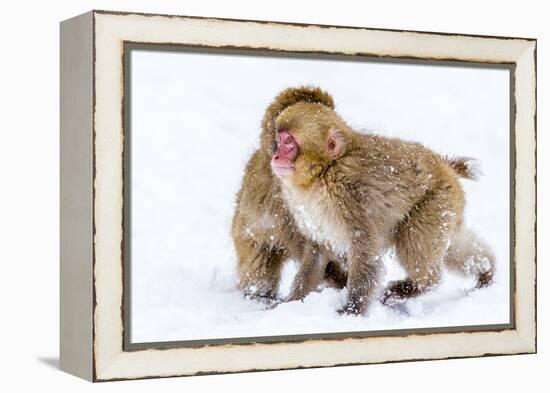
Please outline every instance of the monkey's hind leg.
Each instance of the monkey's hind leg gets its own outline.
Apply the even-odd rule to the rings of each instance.
[[[238,267],[239,287],[247,297],[258,300],[269,301],[276,300],[280,277],[280,273],[285,256],[285,250],[271,247],[267,245],[261,245],[254,242],[247,241],[241,242],[237,248],[237,255],[239,262]]]
[[[310,244],[304,247],[300,260],[299,269],[294,280],[288,301],[303,300],[310,292],[314,291],[324,278],[328,261],[325,255],[320,251],[318,246]]]
[[[476,288],[481,288],[490,285],[493,281],[495,266],[495,258],[487,245],[483,242],[470,230],[461,225],[452,238],[448,249],[444,259],[444,264],[449,270],[457,272],[467,276],[473,276],[477,279]]]
[[[396,254],[407,273],[408,278],[389,283],[381,300],[384,305],[392,306],[409,298],[415,297],[437,286],[440,282],[442,262],[451,236],[460,221],[463,203],[463,195],[461,189],[452,185],[452,184],[431,193],[412,209],[410,213],[398,226],[396,230]]]

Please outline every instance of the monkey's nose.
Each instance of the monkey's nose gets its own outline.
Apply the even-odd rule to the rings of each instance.
[[[275,160],[279,160],[280,159],[280,155],[274,155],[273,159]]]

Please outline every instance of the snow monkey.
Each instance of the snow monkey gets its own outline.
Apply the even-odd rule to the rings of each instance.
[[[328,249],[308,239],[298,230],[293,217],[286,207],[281,194],[280,184],[271,171],[271,157],[277,146],[277,135],[273,120],[286,108],[300,102],[307,103],[318,103],[329,108],[334,108],[333,100],[329,95],[316,88],[301,87],[288,89],[279,94],[266,110],[261,126],[261,145],[248,161],[240,190],[237,195],[236,207],[232,223],[232,234],[238,261],[237,270],[240,288],[249,296],[256,298],[275,299],[283,263],[290,258],[300,262],[305,261],[303,280],[297,280],[289,300],[301,299],[310,291],[315,289],[325,277],[332,285],[342,288],[346,283],[346,273],[334,259]]]
[[[478,288],[491,283],[494,269],[494,259],[489,249],[464,226],[463,217],[465,197],[458,177],[476,179],[476,173],[469,158],[445,158],[418,143],[407,142],[399,139],[355,132],[330,106],[322,102],[297,102],[281,111],[274,119],[277,135],[277,148],[271,158],[272,171],[280,181],[283,198],[301,233],[311,241],[327,247],[348,264],[347,303],[340,313],[353,314],[365,314],[373,300],[379,297],[383,304],[390,305],[418,295],[436,286],[440,280],[442,265],[465,274],[476,275]],[[394,246],[397,257],[407,273],[408,278],[390,283],[384,292],[380,289],[383,249]],[[315,260],[303,260],[297,276],[299,282],[313,269],[307,265]]]

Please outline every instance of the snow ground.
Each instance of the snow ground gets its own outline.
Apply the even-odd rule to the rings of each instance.
[[[508,70],[368,62],[241,56],[226,56],[168,51],[133,51],[132,59],[132,342],[145,342],[413,328],[507,323],[509,319],[509,210],[509,75]],[[278,92],[287,87],[302,84],[317,85],[329,91],[335,99],[338,111],[353,127],[420,142],[441,153],[472,156],[480,160],[484,174],[478,182],[463,181],[467,197],[466,222],[491,246],[497,257],[496,283],[485,289],[471,291],[473,281],[446,273],[441,288],[408,302],[399,311],[375,304],[365,317],[339,316],[335,311],[345,303],[346,291],[328,288],[310,295],[302,302],[286,303],[267,311],[264,305],[244,298],[236,288],[235,259],[230,230],[235,198],[246,162],[258,143],[260,121],[266,106]],[[288,292],[297,265],[290,260],[284,270],[281,294]],[[386,280],[402,277],[403,271],[388,252]]]

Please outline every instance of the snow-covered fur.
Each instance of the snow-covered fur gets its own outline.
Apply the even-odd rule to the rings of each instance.
[[[446,159],[421,144],[377,135],[358,133],[351,128],[329,107],[315,103],[299,102],[285,109],[276,119],[276,127],[290,133],[299,150],[299,154],[292,159],[292,172],[280,176],[284,198],[301,233],[311,241],[320,243],[348,262],[348,301],[342,312],[364,315],[380,289],[382,265],[380,256],[388,246],[395,246],[397,257],[407,272],[408,279],[390,283],[382,300],[386,304],[418,295],[439,284],[444,259],[457,270],[477,276],[480,286],[490,283],[494,264],[491,252],[463,228],[464,192],[458,176],[472,178],[474,174],[465,158]],[[277,150],[277,156],[284,154],[284,150]],[[299,271],[297,279],[303,279],[303,275]],[[446,258],[449,246],[452,253]]]
[[[289,106],[299,102],[318,103],[332,109],[335,106],[331,96],[317,88],[307,86],[287,89],[280,93],[268,107],[262,120],[261,145],[254,153],[247,164],[243,178],[241,188],[237,195],[236,207],[232,223],[232,236],[237,256],[237,270],[240,289],[249,296],[272,299],[276,297],[283,264],[286,260],[309,261],[319,266],[311,271],[307,279],[297,282],[291,300],[300,299],[316,288],[320,281],[327,279],[331,285],[341,288],[345,285],[347,277],[344,269],[339,266],[337,259],[330,250],[311,241],[298,230],[294,218],[289,212],[282,197],[279,183],[274,176],[270,166],[271,156],[276,134],[273,119]]]

